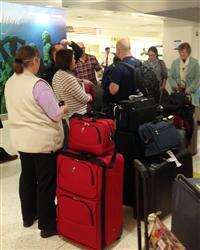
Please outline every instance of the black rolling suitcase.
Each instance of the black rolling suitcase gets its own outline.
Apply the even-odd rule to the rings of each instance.
[[[148,174],[148,178],[146,178],[146,185],[148,186],[147,195],[148,205],[147,212],[148,214],[157,212],[158,211],[162,211],[161,218],[167,216],[171,212],[171,208],[172,192],[173,182],[177,175],[181,173],[190,178],[193,176],[193,168],[192,157],[190,153],[186,150],[182,150],[181,152],[175,154],[177,159],[182,165],[178,168],[175,162],[171,162],[167,159],[170,157],[166,155],[144,158],[141,161]],[[139,200],[135,196],[134,202],[135,208]],[[137,214],[134,208],[134,217],[137,217]],[[142,199],[140,201],[142,204]],[[143,204],[140,205],[143,206]]]
[[[148,185],[147,187],[148,171],[144,166],[139,160],[135,160],[134,165],[136,173],[136,194],[137,200],[141,200],[141,196],[143,200],[143,206],[142,208],[140,202],[137,203],[137,226],[138,246],[138,250],[176,250],[186,250],[180,241],[176,238],[174,234],[169,231],[168,229],[157,216],[157,215],[161,213],[155,213],[148,216]],[[144,220],[144,238],[145,248],[142,247],[142,235],[141,218],[143,214]],[[150,231],[149,229],[149,222],[154,223]],[[142,185],[142,190],[141,188]]]
[[[133,158],[124,158],[124,174],[123,191],[123,204],[127,206],[133,207],[135,202],[134,203],[135,187],[135,174],[133,166]]]
[[[116,150],[120,153],[126,158],[131,158],[131,159],[140,157],[143,151],[141,141],[137,132],[133,133],[116,130],[114,138],[115,142]]]
[[[182,175],[180,175],[175,179],[173,188],[172,209],[172,232],[176,234],[177,236],[182,242],[185,245],[187,250],[200,250],[200,179],[190,179],[186,178]]]

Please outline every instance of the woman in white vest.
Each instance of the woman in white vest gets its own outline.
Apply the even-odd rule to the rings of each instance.
[[[41,237],[46,238],[51,236],[57,234],[56,227],[56,211],[55,200],[56,178],[56,160],[58,151],[62,148],[63,142],[63,131],[61,121],[68,109],[66,105],[59,107],[51,87],[43,80],[35,76],[39,70],[40,64],[40,53],[37,49],[30,46],[23,46],[17,51],[14,66],[14,73],[7,81],[5,89],[6,104],[7,106],[11,140],[16,149],[19,151],[21,162],[21,172],[19,188],[19,192],[21,203],[23,222],[24,227],[31,227],[38,217],[38,227],[41,231]]]

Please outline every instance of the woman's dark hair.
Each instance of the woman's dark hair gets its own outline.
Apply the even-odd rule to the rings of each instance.
[[[27,68],[29,64],[33,61],[33,59],[37,57],[40,58],[40,53],[38,49],[34,47],[27,45],[23,46],[16,52],[16,54],[14,64],[14,72],[17,74],[21,74],[23,73],[25,68]]]
[[[186,42],[181,44],[178,46],[178,51],[186,50],[190,56],[191,52],[191,47],[189,43]]]
[[[59,50],[56,54],[56,67],[59,71],[59,69],[67,71],[65,70],[71,70],[71,68],[73,57],[73,51],[70,49],[63,49]]]
[[[158,51],[156,47],[154,46],[153,46],[148,49],[148,53],[151,52],[155,53],[155,54],[158,58]]]

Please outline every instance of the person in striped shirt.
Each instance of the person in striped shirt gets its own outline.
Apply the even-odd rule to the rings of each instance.
[[[83,114],[87,112],[87,103],[91,102],[92,101],[92,97],[91,95],[86,93],[85,91],[84,82],[79,80],[74,76],[72,72],[74,69],[75,65],[75,61],[73,53],[73,51],[68,49],[61,49],[63,50],[59,50],[56,54],[56,66],[58,70],[53,77],[52,86],[58,101],[64,101],[67,105],[69,109],[68,113],[66,114],[66,118],[68,119],[75,113]]]

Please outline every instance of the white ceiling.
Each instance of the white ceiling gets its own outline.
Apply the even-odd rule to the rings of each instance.
[[[33,1],[29,0],[3,0],[3,2],[11,2],[21,4],[28,4],[33,5],[46,6],[61,7],[62,7],[62,0],[31,0]]]
[[[63,7],[74,7],[83,9],[85,8],[95,10],[93,9],[104,10],[118,11],[129,12],[139,12],[148,14],[152,14],[168,17],[176,18],[193,21],[200,22],[200,0],[72,0],[63,0]]]
[[[90,27],[98,29],[99,34],[103,34],[115,36],[138,36],[157,37],[162,36],[163,28],[163,20],[166,19],[160,16],[170,16],[175,17],[177,12],[178,17],[181,18],[181,14],[183,11],[177,9],[184,9],[184,13],[189,14],[193,17],[198,13],[198,7],[200,4],[200,0],[127,0],[41,0],[25,0],[2,0],[8,2],[12,2],[24,4],[29,4],[43,6],[61,7],[65,6],[66,20],[67,26],[80,27]],[[161,15],[159,16],[155,16],[144,14],[145,13],[151,13]],[[195,6],[196,8],[196,12],[192,11]],[[170,13],[175,13],[175,16],[174,16]]]
[[[98,9],[107,10],[120,11],[118,10],[125,11],[133,11],[146,13],[153,12],[170,10],[188,8],[192,8],[199,7],[199,0],[63,0],[63,6],[66,7],[73,7]]]
[[[68,26],[79,27],[90,27],[98,29],[98,34],[117,36],[121,37],[124,36],[139,36],[156,37],[162,35],[163,27],[163,18],[161,17],[151,16],[140,13],[132,12],[110,11],[93,9],[95,10],[83,8],[65,8],[66,18],[66,23]],[[34,5],[45,6],[62,7],[62,0],[45,0],[41,1],[37,0],[33,1],[27,0],[9,0],[5,2],[13,2],[23,4],[29,4]],[[69,1],[72,5],[75,3],[86,3],[84,0],[80,1],[72,0],[74,1]],[[103,1],[95,0],[87,0],[87,3],[101,2]]]
[[[117,12],[103,11],[97,10],[91,11],[91,9],[82,9],[80,13],[76,8],[66,8],[65,11],[67,19],[67,25],[75,27],[91,27],[99,29],[103,34],[118,36],[151,36],[153,37],[162,35],[163,27],[163,17],[151,16],[144,14],[139,13],[121,12]]]

